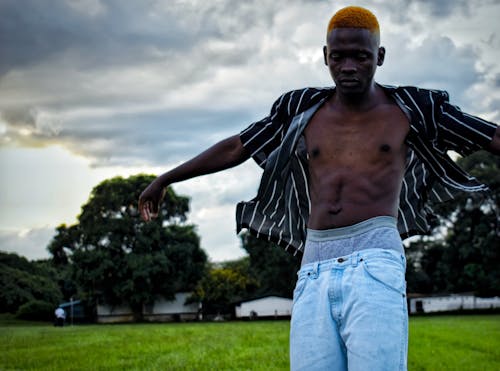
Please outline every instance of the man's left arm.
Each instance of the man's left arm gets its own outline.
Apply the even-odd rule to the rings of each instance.
[[[495,134],[490,144],[486,149],[487,150],[492,153],[496,155],[500,155],[500,126],[498,126],[495,132]]]

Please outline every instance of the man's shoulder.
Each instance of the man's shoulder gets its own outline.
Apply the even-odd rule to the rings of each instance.
[[[331,95],[335,88],[332,87],[307,87],[299,89],[291,90],[281,95],[277,102],[281,106],[287,109],[288,113],[296,114],[305,110],[317,103],[323,99]]]
[[[405,85],[398,86],[390,85],[381,85],[383,88],[393,94],[397,94],[403,98],[422,99],[426,101],[430,99],[435,100],[449,101],[449,96],[448,92],[444,90],[423,88],[417,86]]]
[[[318,97],[322,98],[331,94],[334,89],[333,87],[303,87],[305,88],[296,89],[285,92],[281,97],[289,100],[296,101]]]

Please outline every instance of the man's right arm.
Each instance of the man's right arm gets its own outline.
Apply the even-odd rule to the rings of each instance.
[[[171,184],[199,176],[213,173],[227,169],[238,165],[247,160],[250,156],[243,146],[239,135],[235,135],[219,142],[197,156],[173,169],[163,174],[154,180],[142,193],[139,199],[139,208],[142,217],[145,221],[149,221],[157,216],[159,205],[163,197],[166,187]]]

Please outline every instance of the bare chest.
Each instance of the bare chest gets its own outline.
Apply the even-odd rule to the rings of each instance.
[[[409,124],[408,120],[401,110],[395,105],[384,105],[369,112],[344,114],[330,111],[325,107],[320,108],[312,118],[304,132],[310,166],[318,165],[350,167],[364,167],[383,162],[391,162],[404,159],[406,151],[405,139],[409,129]]]

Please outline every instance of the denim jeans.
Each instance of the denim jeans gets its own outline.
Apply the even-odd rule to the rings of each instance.
[[[406,370],[407,364],[408,320],[406,298],[405,270],[406,262],[403,254],[392,249],[371,248],[358,251],[345,256],[306,264],[301,267],[294,293],[290,338],[290,352],[291,370],[338,370],[361,371]]]

